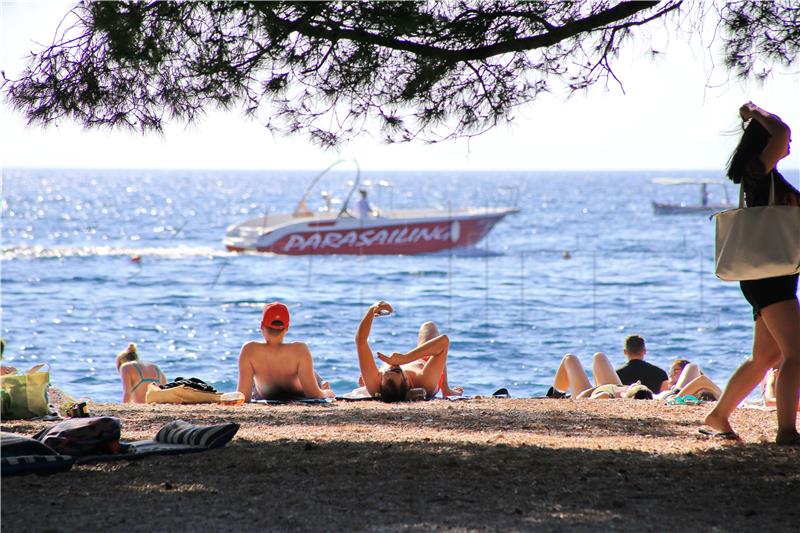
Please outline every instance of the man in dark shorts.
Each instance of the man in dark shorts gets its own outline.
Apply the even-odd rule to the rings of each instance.
[[[645,340],[639,335],[631,335],[625,339],[624,348],[624,354],[627,359],[627,363],[617,368],[616,372],[621,381],[625,385],[630,385],[638,381],[650,389],[654,394],[668,389],[669,385],[668,376],[664,370],[643,360],[646,354]]]

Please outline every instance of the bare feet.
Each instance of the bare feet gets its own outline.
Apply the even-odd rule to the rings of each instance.
[[[728,419],[720,417],[716,415],[714,409],[706,415],[704,420],[704,424],[720,433],[735,433]]]
[[[785,432],[779,431],[776,437],[776,443],[780,445],[800,445],[800,434],[795,430],[791,430],[793,431]]]

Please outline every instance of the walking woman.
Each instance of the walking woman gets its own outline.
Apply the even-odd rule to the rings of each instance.
[[[755,322],[752,356],[735,371],[719,401],[705,419],[708,429],[702,431],[728,438],[738,438],[730,424],[729,417],[738,404],[758,385],[768,369],[781,366],[776,389],[778,429],[776,439],[777,444],[800,445],[800,438],[796,426],[798,391],[800,387],[800,306],[797,298],[798,274],[740,282],[742,293],[753,308]],[[791,139],[790,129],[780,118],[749,102],[739,108],[739,113],[746,126],[739,142],[729,161],[727,175],[734,183],[741,183],[744,189],[745,207],[763,206],[768,204],[771,185],[775,187],[775,204],[800,206],[800,193],[790,185],[776,169],[776,164],[788,155]]]

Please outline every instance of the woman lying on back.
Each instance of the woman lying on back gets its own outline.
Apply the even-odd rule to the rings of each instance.
[[[377,357],[387,365],[378,370],[368,341],[374,317],[391,314],[393,310],[391,305],[381,300],[369,307],[359,326],[356,335],[356,345],[363,384],[371,396],[379,395],[383,401],[390,402],[403,401],[407,399],[408,391],[417,388],[424,388],[426,397],[431,398],[442,389],[443,394],[460,395],[462,391],[458,388],[450,389],[446,381],[446,363],[449,345],[448,336],[439,334],[435,324],[427,322],[421,326],[418,346],[405,353],[395,352],[388,356],[377,351]]]
[[[554,397],[564,397],[568,390],[573,399],[613,399],[618,398],[653,399],[653,392],[645,386],[638,382],[630,385],[623,385],[618,375],[605,354],[598,352],[593,356],[593,364],[594,386],[590,381],[578,357],[569,353],[564,356],[556,372],[553,384]]]
[[[669,388],[657,395],[657,399],[665,399],[688,396],[693,396],[703,399],[715,401],[721,396],[722,391],[712,380],[703,373],[699,366],[684,359],[675,359],[669,369]]]

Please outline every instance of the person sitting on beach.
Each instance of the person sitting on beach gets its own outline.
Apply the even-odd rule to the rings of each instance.
[[[415,388],[424,388],[426,397],[432,398],[441,390],[443,395],[461,395],[463,391],[460,387],[448,387],[446,373],[446,362],[450,340],[446,335],[440,334],[435,324],[431,322],[424,323],[421,327],[417,346],[406,353],[395,352],[388,356],[378,351],[376,356],[387,365],[378,370],[368,341],[374,317],[387,315],[393,312],[392,306],[386,302],[380,301],[369,307],[358,328],[356,335],[356,344],[361,374],[361,380],[370,396],[380,395],[382,400],[388,402],[403,401],[407,399],[408,391]]]
[[[669,380],[666,372],[661,368],[644,361],[647,352],[644,339],[639,335],[630,335],[625,339],[624,346],[624,354],[627,360],[625,364],[617,368],[616,372],[622,384],[629,385],[639,382],[647,387],[656,394],[668,389],[669,385]]]
[[[677,359],[670,365],[669,372],[669,381],[667,389],[657,395],[657,399],[668,399],[677,397],[694,396],[702,400],[716,401],[721,395],[721,389],[709,378],[703,373],[699,366],[685,359]]]
[[[16,374],[17,370],[15,367],[6,365],[0,365],[0,375],[7,375]],[[2,360],[5,347],[5,343],[4,339],[0,336],[0,360]]]
[[[767,407],[777,407],[776,388],[779,371],[779,367],[774,367],[767,371],[761,385],[762,397],[764,401],[764,405]],[[797,411],[800,411],[800,401],[798,401]]]
[[[284,339],[289,328],[290,320],[289,310],[283,303],[273,302],[265,305],[261,323],[261,331],[265,342],[249,341],[242,346],[239,357],[239,374],[237,390],[243,394],[245,403],[254,397],[258,399],[309,398],[331,398],[335,396],[333,392],[314,370],[312,355],[307,345],[302,342],[285,343]]]
[[[551,390],[546,394],[550,397],[565,397],[568,391],[573,399],[616,399],[620,398],[653,399],[653,392],[644,385],[638,382],[626,385],[621,382],[619,377],[605,354],[599,352],[593,355],[593,365],[594,386],[590,381],[578,357],[570,353],[565,354],[556,372]]]
[[[116,358],[116,366],[123,385],[123,403],[145,403],[146,391],[149,383],[164,384],[168,381],[158,365],[140,360],[137,348],[134,343],[130,343],[127,348],[118,354]]]

